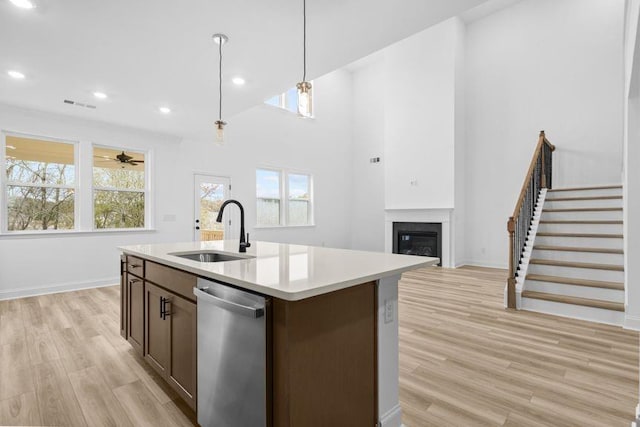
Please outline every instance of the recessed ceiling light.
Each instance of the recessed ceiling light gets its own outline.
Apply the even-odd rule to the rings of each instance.
[[[93,94],[96,98],[101,99],[106,99],[107,97],[107,95],[105,93],[101,92],[94,92]]]
[[[12,4],[20,8],[27,9],[34,9],[35,5],[32,1],[28,0],[10,0]]]
[[[162,106],[164,107],[159,107],[159,111],[164,114],[168,114],[171,113],[171,109],[167,107]]]
[[[235,85],[239,85],[240,86],[245,84],[245,79],[241,77],[234,77],[232,80],[232,81]]]
[[[25,78],[25,75],[22,73],[18,71],[13,70],[9,70],[7,73],[9,76],[15,79],[20,79],[20,80]]]

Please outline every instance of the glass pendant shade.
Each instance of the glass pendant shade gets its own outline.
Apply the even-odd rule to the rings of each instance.
[[[215,122],[216,128],[216,133],[215,142],[220,145],[224,144],[224,127],[227,123],[219,120]]]
[[[296,84],[298,95],[298,114],[300,117],[307,118],[312,117],[312,85],[308,82],[304,81]]]

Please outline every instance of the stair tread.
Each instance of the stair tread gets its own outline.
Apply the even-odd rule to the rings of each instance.
[[[601,281],[573,278],[568,278],[556,276],[533,274],[527,274],[526,280],[538,281],[572,285],[619,290],[624,290],[624,283],[620,282]]]
[[[600,186],[584,187],[562,188],[550,189],[546,191],[550,192],[554,192],[573,191],[586,191],[593,190],[616,189],[622,189],[622,185],[609,185],[605,186]]]
[[[608,301],[577,297],[533,291],[522,291],[522,298],[530,298],[575,305],[579,305],[584,306],[623,312],[625,312],[624,303],[620,303]]]
[[[587,197],[569,197],[549,198],[545,199],[545,202],[562,201],[577,201],[600,200],[622,200],[623,196],[591,196]]]
[[[570,208],[554,209],[556,208],[550,209],[543,209],[542,211],[543,213],[548,212],[602,212],[617,211],[621,211],[624,209],[620,207],[593,207],[589,208]]]
[[[574,224],[605,225],[603,224],[612,225],[623,225],[623,220],[542,220],[538,223],[543,224]]]
[[[597,238],[623,238],[623,234],[617,234],[595,233],[566,233],[544,232],[538,232],[536,236],[551,237],[574,237]]]
[[[530,260],[530,264],[555,266],[577,268],[594,269],[603,270],[620,271],[624,271],[624,267],[621,265],[590,263],[577,262],[567,261],[551,260],[534,258]]]
[[[602,248],[582,247],[555,246],[552,245],[534,245],[533,249],[536,250],[560,251],[573,252],[589,252],[593,253],[616,254],[624,254],[623,250],[621,249]]]

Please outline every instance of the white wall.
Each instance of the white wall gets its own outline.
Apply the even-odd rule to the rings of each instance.
[[[467,250],[466,243],[465,218],[466,206],[466,115],[465,61],[466,47],[465,43],[466,27],[460,19],[455,19],[453,23],[455,32],[454,81],[454,98],[455,102],[454,121],[454,209],[452,213],[453,254],[454,266],[457,267],[465,264]]]
[[[390,209],[424,209],[453,208],[454,203],[455,71],[456,19],[451,19],[428,29],[384,49],[385,63],[384,111],[385,115],[385,208]]]
[[[640,46],[638,40],[638,22],[640,15],[640,1],[634,0],[628,3],[625,40],[625,107],[624,172],[623,178],[624,202],[624,241],[626,306],[625,315],[625,327],[640,330],[640,271],[637,266],[640,259],[640,224],[637,219],[640,215],[640,171],[637,166],[640,159]]]
[[[385,185],[384,174],[384,165],[387,160],[384,156],[384,135],[385,105],[384,100],[385,86],[383,54],[376,54],[374,58],[353,71],[353,154],[352,158],[353,204],[351,215],[351,247],[355,249],[370,250],[383,252],[385,242],[384,229],[385,225],[384,204]],[[381,163],[370,163],[371,157],[381,157]]]
[[[90,157],[90,144],[111,145],[150,151],[153,162],[153,198],[155,231],[123,233],[95,233],[60,235],[45,237],[32,236],[28,237],[0,236],[0,299],[39,293],[116,283],[119,272],[119,253],[115,247],[123,245],[192,240],[193,230],[193,176],[196,171],[232,177],[233,197],[240,200],[247,209],[246,225],[252,239],[342,247],[350,247],[352,178],[351,173],[351,75],[344,71],[338,71],[316,80],[315,105],[316,120],[303,120],[290,113],[261,105],[229,119],[227,145],[220,147],[209,141],[181,141],[170,137],[66,117],[0,106],[0,129],[80,141],[81,151]],[[260,166],[283,167],[311,173],[314,177],[315,226],[277,229],[255,229],[255,169]],[[237,227],[231,237],[237,239]]]
[[[554,157],[554,187],[621,182],[623,73],[622,56],[623,0],[525,0],[467,26],[466,49],[467,144],[466,149],[466,230],[467,260],[472,264],[506,267],[508,255],[506,221],[513,209],[540,130],[545,129],[548,137],[557,147]]]
[[[165,215],[177,215],[172,197],[178,190],[170,172],[174,169],[174,158],[179,154],[179,141],[175,138],[63,116],[31,111],[0,105],[0,129],[42,136],[55,137],[79,142],[79,156],[91,162],[91,143],[148,151],[153,161],[152,186],[155,190],[152,200],[154,216],[153,221],[156,231],[107,233],[59,234],[45,237],[4,235],[0,237],[0,299],[35,293],[116,283],[119,275],[119,254],[115,247],[129,244],[184,240],[187,236],[176,221],[164,222]],[[80,195],[85,197],[77,202],[90,209],[91,194],[81,189]],[[77,171],[87,180],[91,179],[91,169],[82,167]],[[177,217],[178,221],[186,219]]]
[[[351,208],[352,204],[351,149],[351,74],[345,71],[336,71],[314,81],[314,113],[316,118],[308,120],[298,118],[295,114],[266,105],[259,105],[234,117],[227,118],[228,123],[225,134],[226,142],[225,146],[217,146],[211,141],[184,140],[179,158],[180,172],[175,178],[183,191],[176,195],[176,202],[183,207],[182,212],[191,219],[187,226],[191,231],[193,216],[193,173],[198,172],[230,177],[232,182],[232,197],[240,201],[246,209],[245,228],[251,235],[251,240],[260,240],[328,246],[346,248],[350,246]],[[255,228],[256,220],[256,168],[265,167],[288,168],[312,174],[314,179],[315,227]],[[231,238],[238,239],[236,229],[231,231]],[[232,205],[229,209],[237,210]]]

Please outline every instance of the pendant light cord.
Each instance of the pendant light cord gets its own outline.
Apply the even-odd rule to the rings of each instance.
[[[222,75],[222,50],[223,38],[219,36],[219,121],[222,121],[221,111],[222,109],[222,78],[221,73]]]
[[[306,83],[306,0],[303,0],[303,77],[302,81]]]

